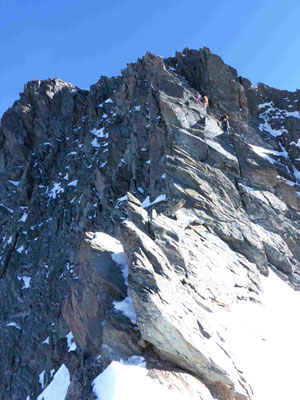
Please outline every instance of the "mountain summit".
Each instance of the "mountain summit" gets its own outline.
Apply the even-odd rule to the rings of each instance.
[[[281,91],[259,83],[257,87],[205,48],[198,51],[187,49],[166,60],[151,53],[127,66],[119,77],[103,77],[87,91],[58,79],[38,80],[27,83],[19,99],[3,116],[0,131],[0,335],[0,397],[4,400],[92,400],[149,399],[156,398],[219,400],[258,400],[296,398],[299,393],[296,362],[300,356],[296,345],[300,332],[297,314],[300,303],[300,245],[299,235],[300,155],[300,92]],[[199,95],[208,98],[208,107],[200,100]],[[129,375],[123,387],[125,370]]]

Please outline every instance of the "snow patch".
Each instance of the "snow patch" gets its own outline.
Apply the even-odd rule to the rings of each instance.
[[[294,145],[299,148],[300,148],[300,139],[298,139],[297,143],[294,141],[291,142],[290,145]]]
[[[43,370],[39,375],[39,382],[41,386],[41,387],[43,390],[45,386],[44,382],[45,378],[45,372],[47,371]]]
[[[93,391],[96,396],[97,400],[151,400],[155,399],[172,400],[187,400],[191,398],[175,390],[171,390],[165,386],[161,385],[158,380],[154,380],[147,376],[148,372],[144,358],[139,356],[132,356],[126,361],[120,360],[120,362],[114,361],[99,375],[95,379],[92,383],[93,387]],[[207,389],[207,396],[202,400],[213,400]]]
[[[74,342],[74,337],[71,331],[66,335],[67,340],[68,350],[68,352],[73,351],[75,351],[77,347],[75,341]]]
[[[17,328],[18,330],[22,330],[20,326],[14,322],[11,322],[6,325],[7,326],[9,327],[10,326]]]
[[[100,146],[100,145],[95,137],[91,142],[91,145],[95,148],[99,148]]]
[[[29,213],[24,212],[22,216],[19,220],[18,222],[25,222],[27,218],[28,214]]]
[[[122,203],[120,202],[127,201],[128,200],[128,196],[126,195],[117,199],[117,203]]]
[[[101,129],[94,129],[90,131],[92,134],[99,138],[108,138],[108,133],[104,133],[104,128],[99,128]]]
[[[17,187],[19,186],[19,181],[8,180],[8,182],[12,184]]]
[[[119,241],[113,237],[103,232],[96,232],[93,239],[92,240],[92,244],[97,244],[99,245],[106,250],[110,252],[116,253],[123,252],[123,248]]]
[[[30,285],[31,277],[25,276],[17,276],[17,279],[20,280],[18,281],[23,280],[24,284],[25,285],[21,288],[23,289],[21,290],[30,288]]]
[[[24,250],[24,246],[23,245],[19,247],[16,251],[21,254]]]
[[[70,186],[76,187],[78,182],[78,180],[75,180],[71,182],[67,185]]]
[[[50,340],[49,336],[41,343],[44,344],[48,344],[49,346],[49,340]]]
[[[162,201],[165,201],[166,199],[166,195],[164,194],[159,195],[153,202],[152,201],[151,203],[150,198],[148,195],[147,197],[142,203],[141,205],[143,209],[144,208],[145,208]]]
[[[64,400],[66,396],[70,383],[70,375],[67,367],[63,364],[62,365],[55,374],[53,380],[46,388],[38,397],[37,400]]]
[[[53,187],[49,192],[48,196],[51,198],[56,199],[56,198],[59,193],[63,193],[64,191],[64,189],[62,188],[60,183],[58,183],[54,182],[54,186]]]
[[[0,206],[2,206],[8,211],[12,214],[14,211],[5,205],[6,204],[0,203]]]

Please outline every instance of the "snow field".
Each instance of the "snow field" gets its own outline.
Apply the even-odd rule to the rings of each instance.
[[[93,381],[93,391],[98,400],[151,400],[155,399],[164,400],[192,400],[189,396],[184,395],[177,391],[171,390],[147,376],[148,371],[145,364],[143,357],[135,356],[131,356],[126,363],[122,359],[120,362],[114,361]],[[213,400],[208,391],[206,397],[203,397],[203,400]]]
[[[269,277],[261,276],[264,292],[261,299],[263,306],[250,302],[236,303],[232,308],[231,312],[222,312],[216,317],[220,323],[219,333],[234,355],[238,367],[244,374],[245,379],[249,382],[254,392],[253,400],[264,400],[268,399],[277,400],[293,400],[299,398],[299,369],[300,349],[297,345],[300,335],[300,321],[298,317],[298,312],[300,305],[300,293],[295,291],[286,283],[279,278],[271,269]]]

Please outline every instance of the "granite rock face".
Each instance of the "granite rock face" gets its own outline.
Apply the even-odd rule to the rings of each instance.
[[[0,131],[0,300],[1,359],[0,398],[10,400],[35,399],[51,381],[55,371],[64,363],[68,368],[71,381],[66,399],[93,399],[92,380],[113,361],[141,354],[145,359],[151,377],[196,399],[243,400],[252,398],[251,382],[237,363],[221,333],[220,322],[216,316],[243,302],[261,303],[261,274],[267,276],[270,268],[298,291],[300,287],[299,197],[300,186],[300,95],[259,84],[257,88],[205,47],[199,51],[186,49],[165,60],[150,53],[125,68],[120,77],[110,78],[102,77],[88,92],[58,79],[28,82],[18,101],[3,115]],[[219,117],[225,113],[230,117],[229,135],[223,132]],[[120,311],[124,300],[137,315],[129,318]],[[197,92],[209,97],[210,103],[207,111],[196,98]],[[69,346],[71,335],[77,346]]]

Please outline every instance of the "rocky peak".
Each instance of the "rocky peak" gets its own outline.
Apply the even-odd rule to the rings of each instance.
[[[18,101],[3,115],[0,131],[0,218],[1,262],[0,271],[1,365],[5,366],[0,381],[1,398],[15,400],[34,399],[53,381],[53,374],[64,366],[70,380],[65,399],[93,399],[92,382],[113,360],[124,360],[136,355],[144,357],[151,377],[194,398],[229,400],[258,399],[249,373],[240,366],[240,360],[226,336],[225,314],[237,307],[257,307],[258,313],[264,305],[262,280],[272,271],[297,291],[300,286],[299,209],[300,175],[300,132],[299,93],[283,91],[259,84],[257,88],[205,47],[199,51],[187,49],[166,60],[149,52],[123,70],[120,77],[102,77],[86,91],[58,79],[28,82]],[[224,132],[220,118],[225,113],[230,117],[229,133]],[[210,97],[208,110],[197,99],[197,92]]]

